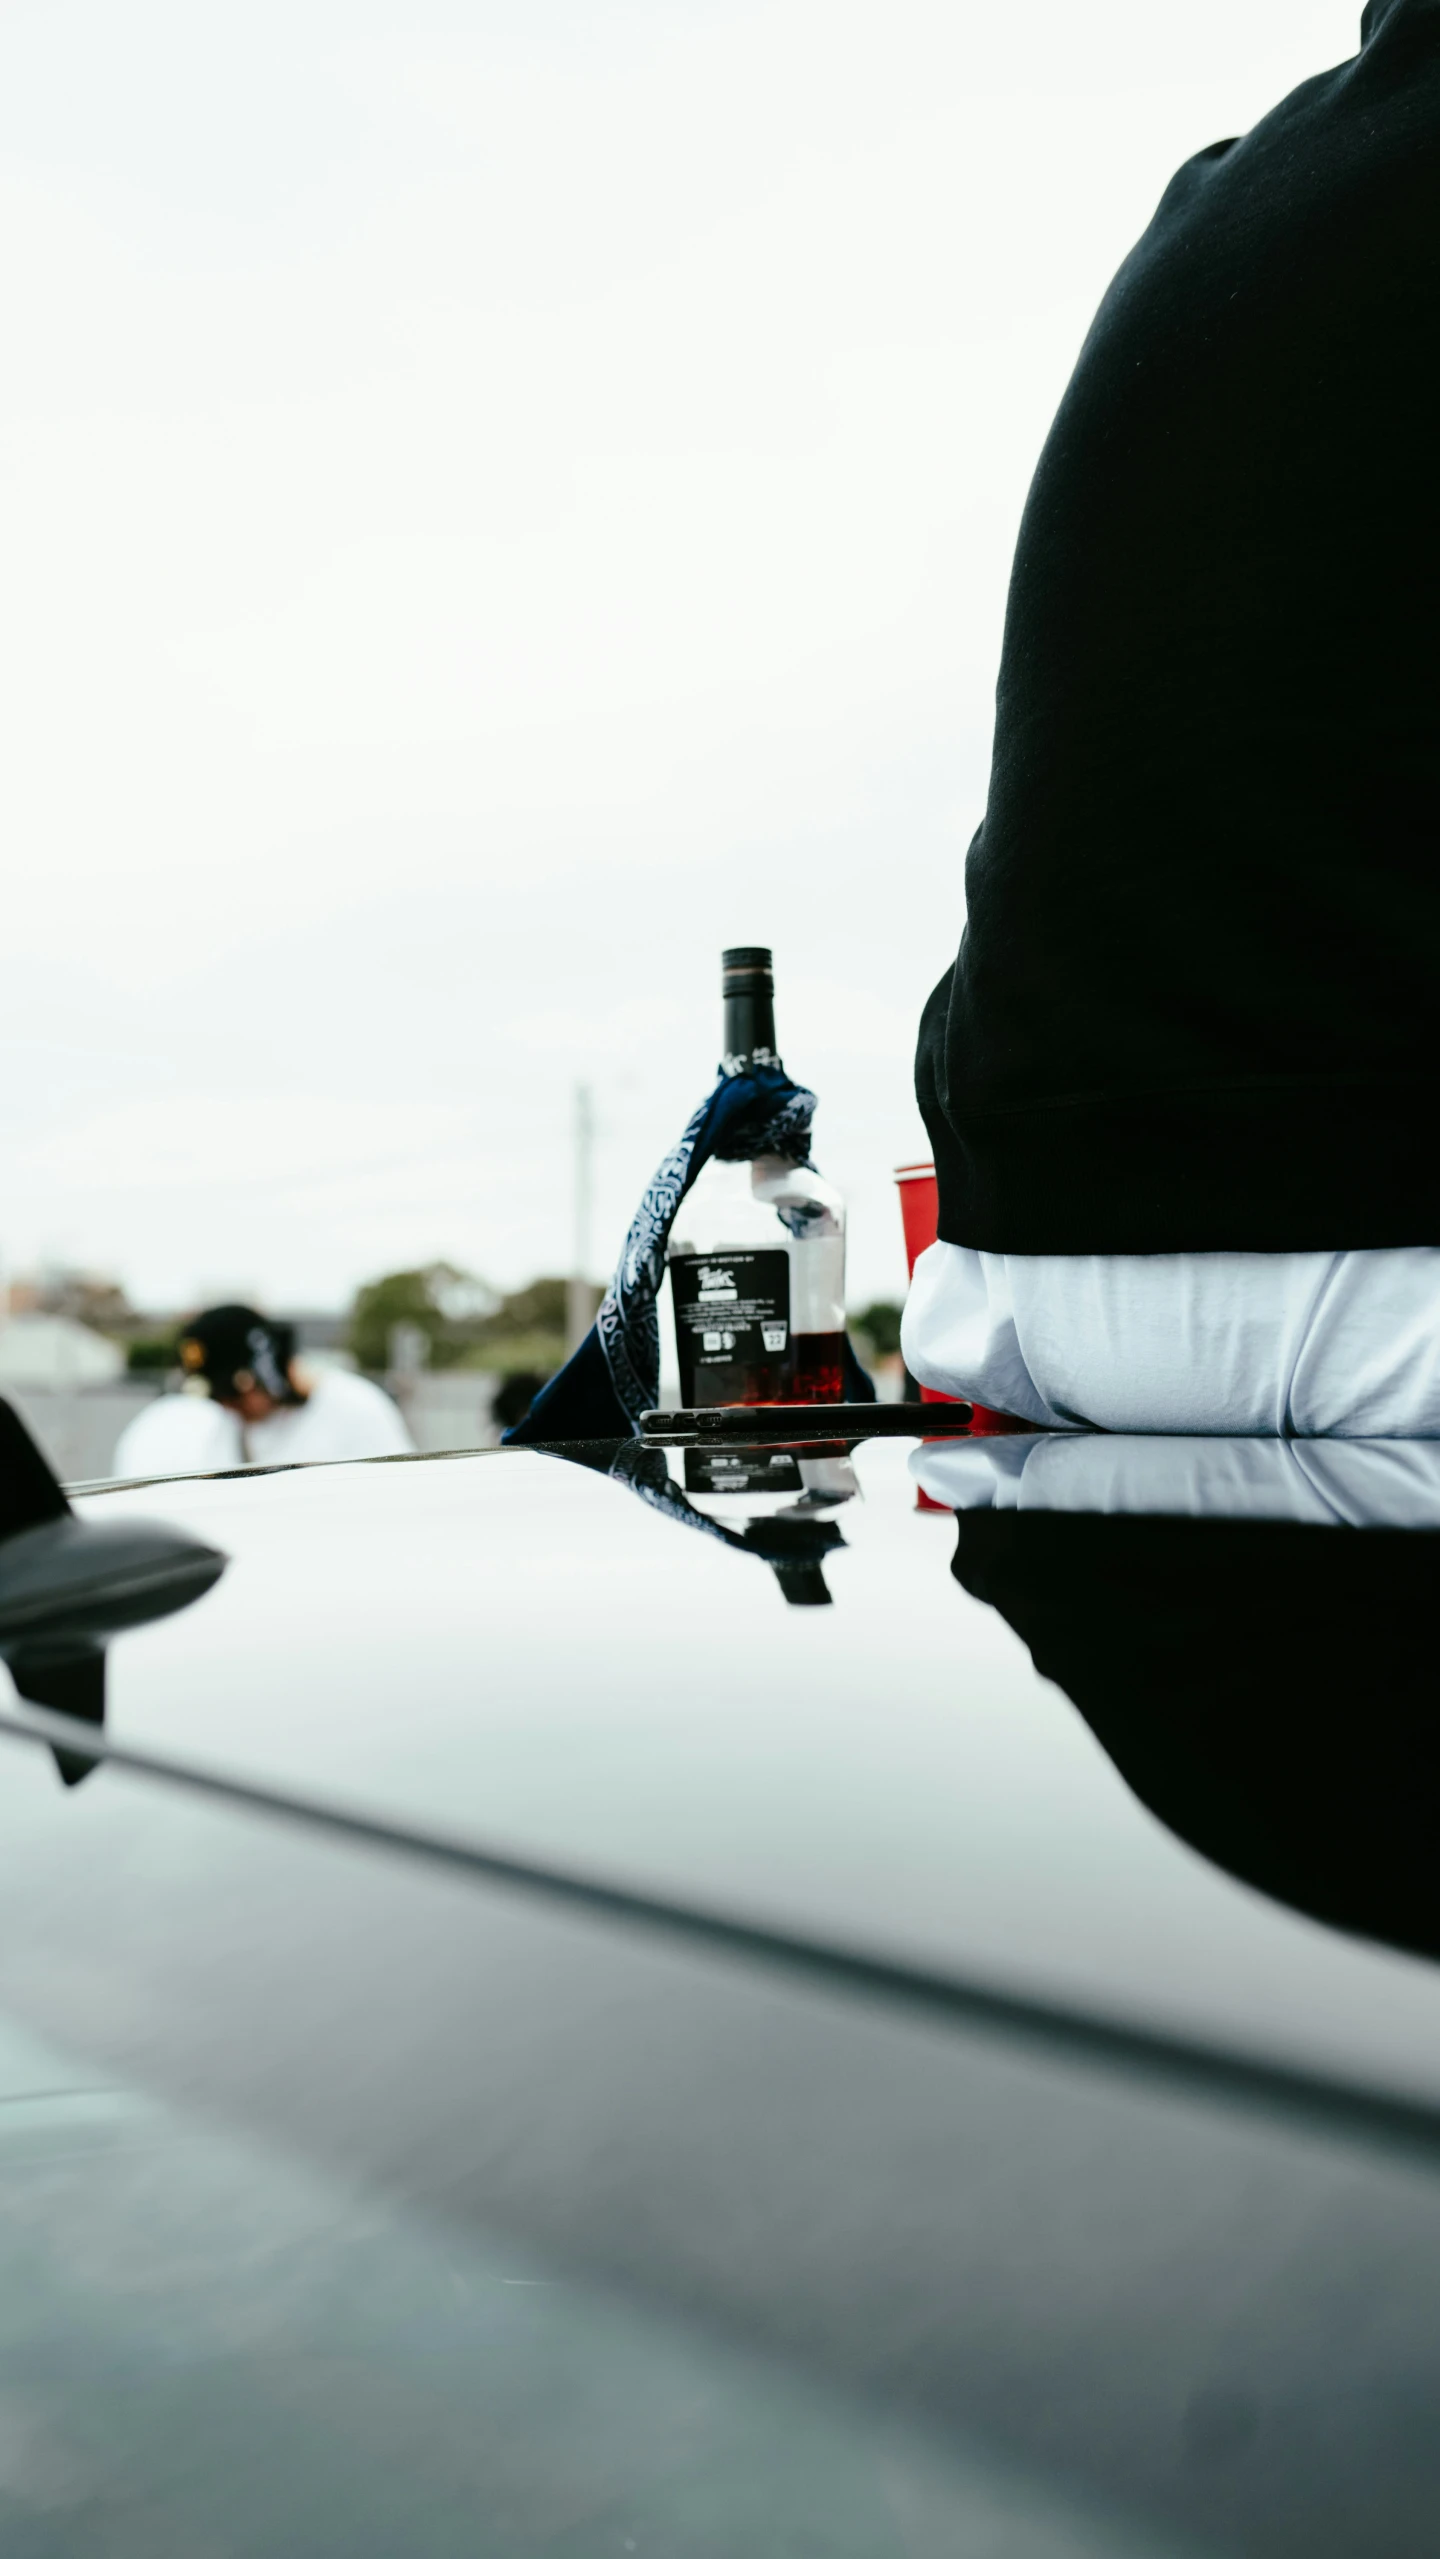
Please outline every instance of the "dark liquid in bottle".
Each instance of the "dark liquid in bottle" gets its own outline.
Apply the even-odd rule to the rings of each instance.
[[[690,1408],[796,1402],[837,1402],[843,1399],[843,1332],[824,1334],[792,1335],[786,1352],[756,1359],[701,1363],[686,1356],[686,1345],[680,1345],[681,1402]]]
[[[703,1363],[687,1358],[682,1348],[680,1356],[681,1403],[692,1408],[725,1405],[771,1403],[791,1400],[789,1384],[790,1364],[788,1352],[765,1358]]]
[[[837,1402],[843,1400],[843,1372],[844,1332],[836,1331],[822,1334],[794,1334],[791,1339],[791,1372],[790,1399],[799,1402]]]

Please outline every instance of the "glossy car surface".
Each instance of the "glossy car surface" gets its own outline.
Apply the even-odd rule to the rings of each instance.
[[[1401,1499],[1238,1486],[1233,1452],[1195,1458],[1140,1501],[1071,1484],[1032,1446],[952,1462],[898,1440],[811,1458],[784,1491],[683,1492],[687,1451],[607,1447],[321,1468],[102,1491],[75,1503],[82,1524],[159,1518],[228,1562],[199,1598],[109,1641],[102,1731],[16,1697],[0,1809],[0,2300],[0,2544],[7,2552],[840,2553],[1417,2552],[1440,2519],[1440,1979],[1429,1870],[1432,1555],[1427,1463]],[[97,1763],[64,1789],[40,1740]]]

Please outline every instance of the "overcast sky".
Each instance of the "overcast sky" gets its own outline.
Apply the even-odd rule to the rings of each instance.
[[[729,940],[773,942],[786,1063],[821,1093],[816,1157],[852,1194],[852,1299],[904,1284],[890,1169],[923,1147],[909,1079],[916,1014],[959,939],[964,848],[981,815],[1007,563],[1029,474],[1093,306],[1176,164],[1356,48],[1351,0],[1010,0],[662,0],[253,0],[243,12],[189,0],[0,0],[0,394],[6,931],[0,1254],[12,1272],[45,1255],[105,1267],[155,1307],[244,1287],[277,1304],[338,1304],[367,1275],[442,1254],[507,1285],[568,1260],[570,1091],[591,1078],[598,1122],[596,1270],[612,1260],[637,1190],[709,1081],[718,1047],[717,952]]]

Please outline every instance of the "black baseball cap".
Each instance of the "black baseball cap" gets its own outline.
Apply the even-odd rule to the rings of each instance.
[[[204,1380],[214,1400],[229,1403],[257,1386],[279,1403],[295,1399],[287,1371],[296,1351],[295,1327],[287,1322],[266,1317],[244,1304],[230,1304],[205,1310],[183,1326],[178,1345],[181,1364],[188,1376]]]

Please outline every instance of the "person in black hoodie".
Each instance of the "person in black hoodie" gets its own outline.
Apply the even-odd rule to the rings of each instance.
[[[987,812],[966,861],[968,927],[921,1023],[916,1083],[939,1174],[939,1241],[918,1265],[903,1347],[921,1382],[1042,1420],[1128,1428],[1440,1434],[1440,1074],[1432,1028],[1440,963],[1440,0],[1370,0],[1356,58],[1303,85],[1241,139],[1214,144],[1183,167],[1102,302],[1040,460],[1023,518],[1009,594]]]

